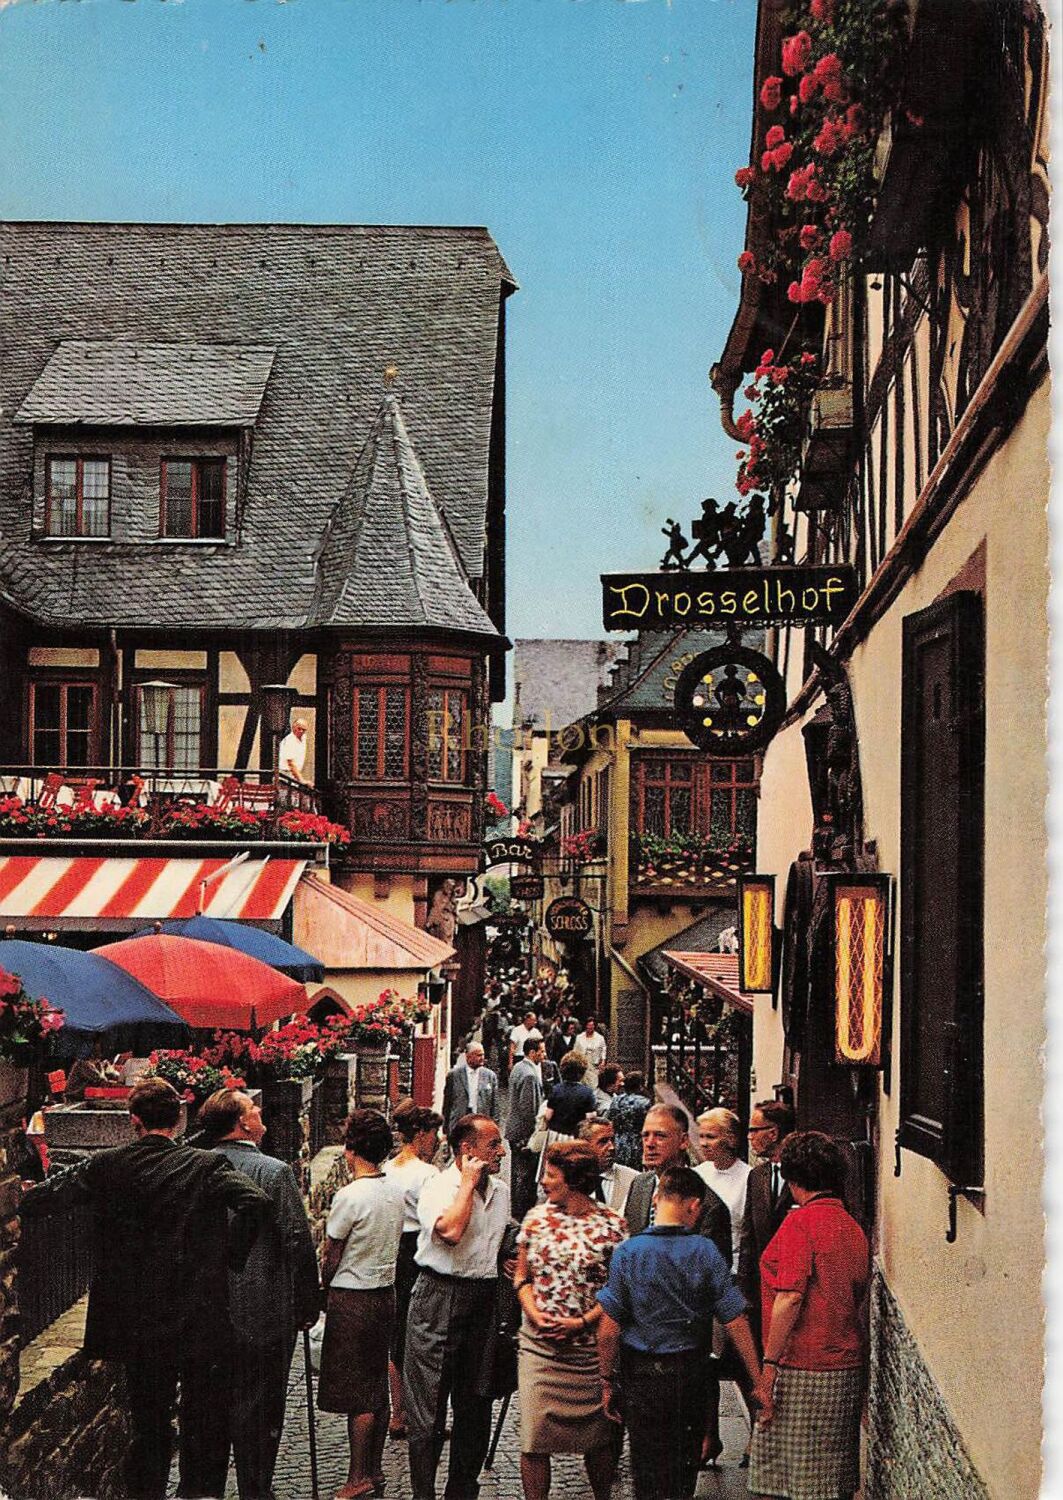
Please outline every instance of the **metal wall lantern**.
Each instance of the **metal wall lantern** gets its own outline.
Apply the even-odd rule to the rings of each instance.
[[[831,942],[835,1028],[835,1060],[843,1065],[881,1067],[888,949],[890,879],[886,874],[833,874],[828,877],[831,889]]]
[[[775,880],[774,875],[748,874],[739,876],[737,882],[739,916],[738,927],[739,955],[739,990],[751,994],[774,992]]]
[[[261,687],[262,718],[264,728],[269,735],[275,738],[281,737],[288,733],[290,726],[290,717],[298,696],[298,689],[283,684],[268,684]]]

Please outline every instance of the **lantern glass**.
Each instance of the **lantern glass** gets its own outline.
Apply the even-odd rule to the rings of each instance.
[[[881,1063],[886,939],[886,886],[884,877],[840,878],[833,885],[833,926],[835,1022],[835,1055],[838,1063],[878,1067]]]
[[[268,684],[261,688],[263,722],[267,733],[275,737],[286,735],[290,726],[290,716],[298,695],[297,689],[283,684]]]
[[[157,680],[141,683],[140,688],[140,695],[143,731],[154,736],[162,736],[168,733],[169,721],[174,685],[164,681]]]
[[[751,875],[738,878],[739,910],[739,988],[746,993],[771,993],[773,988],[774,908],[775,880],[773,876]]]

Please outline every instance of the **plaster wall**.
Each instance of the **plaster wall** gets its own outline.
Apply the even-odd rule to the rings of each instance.
[[[866,837],[878,841],[880,869],[896,874],[900,868],[900,744],[902,620],[940,597],[984,542],[986,570],[985,970],[985,1213],[960,1199],[956,1244],[946,1244],[947,1182],[936,1165],[906,1150],[899,1179],[893,1173],[893,1139],[899,1116],[900,975],[893,999],[893,1092],[880,1098],[877,1249],[887,1285],[989,1494],[1002,1500],[1036,1495],[1039,1481],[1042,1314],[1039,1292],[1043,1258],[1040,1101],[1043,1083],[1039,1052],[1044,1042],[1045,838],[1045,664],[1047,652],[1047,530],[1049,393],[1047,382],[1033,397],[1009,442],[994,455],[914,576],[848,663],[858,728]],[[795,725],[776,738],[766,756],[759,821],[758,867],[782,876],[811,833],[811,816],[800,727]],[[762,1095],[778,1077],[783,1048],[780,1015],[758,999],[753,1060]]]

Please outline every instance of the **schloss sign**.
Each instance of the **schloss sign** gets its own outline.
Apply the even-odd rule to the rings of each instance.
[[[610,630],[715,624],[841,625],[857,601],[858,589],[855,569],[848,565],[832,566],[815,565],[708,571],[681,571],[602,575],[604,626]]]

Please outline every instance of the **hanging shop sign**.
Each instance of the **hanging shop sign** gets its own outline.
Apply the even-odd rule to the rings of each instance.
[[[678,725],[693,743],[715,756],[728,757],[744,755],[763,748],[771,739],[784,716],[786,704],[785,683],[770,659],[762,653],[734,644],[726,644],[696,656],[679,674],[674,699]]]
[[[497,864],[514,863],[534,864],[536,857],[536,842],[524,837],[514,836],[489,839],[483,844],[485,866],[490,867]]]
[[[522,874],[511,877],[509,888],[511,898],[518,901],[534,901],[542,898],[544,894],[544,881],[543,876]]]
[[[547,909],[544,919],[547,932],[554,938],[573,938],[589,936],[593,930],[593,915],[589,906],[580,898],[573,896],[566,896],[554,900]]]
[[[675,571],[602,575],[604,627],[609,630],[654,629],[700,625],[827,625],[840,626],[855,605],[859,592],[855,568],[851,566],[778,566],[710,571]]]

